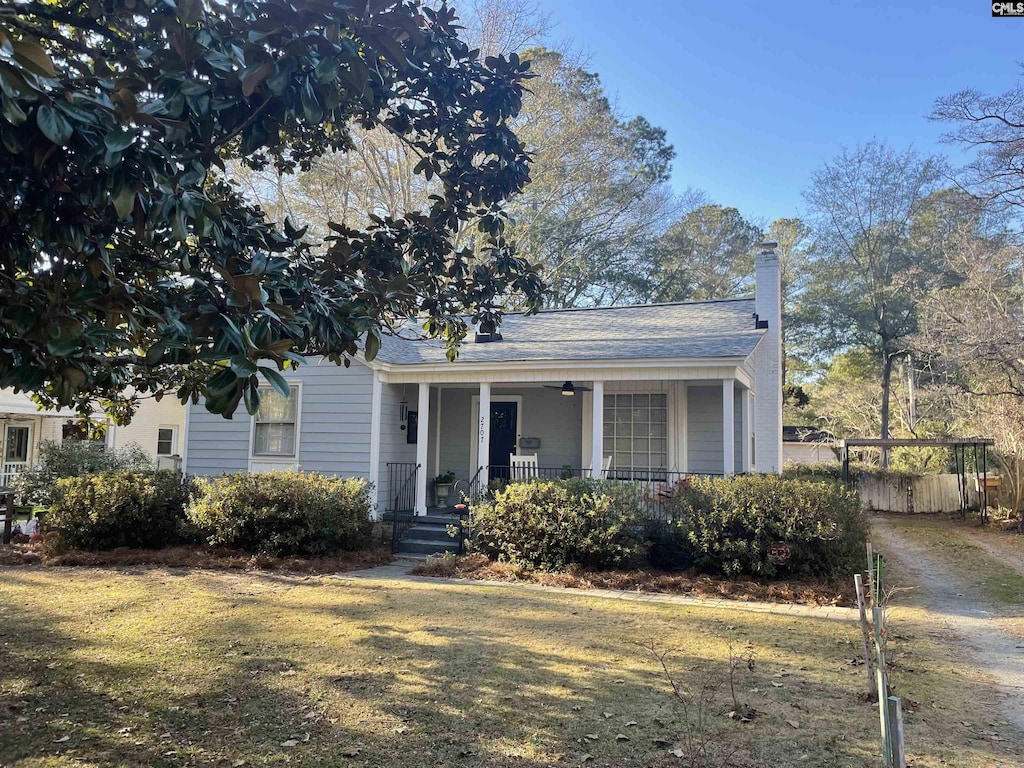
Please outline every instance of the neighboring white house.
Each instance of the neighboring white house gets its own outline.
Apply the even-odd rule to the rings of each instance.
[[[781,311],[779,263],[773,248],[767,246],[756,259],[755,297],[684,303],[543,311],[533,316],[506,314],[499,333],[478,333],[464,344],[456,361],[447,362],[444,348],[436,342],[388,337],[374,362],[355,361],[348,369],[317,359],[286,374],[293,388],[287,400],[266,387],[259,413],[253,418],[240,410],[231,420],[208,412],[201,406],[188,406],[184,471],[201,475],[291,467],[369,479],[377,489],[378,512],[394,508],[399,494],[407,494],[418,513],[426,513],[428,480],[447,470],[466,481],[508,475],[512,455],[535,456],[539,469],[657,480],[678,473],[780,472],[782,465]]]
[[[80,435],[75,414],[69,411],[41,411],[26,394],[0,389],[0,486],[7,486],[19,472],[39,460],[39,447],[45,440],[60,442],[66,439],[78,439]],[[104,439],[106,446],[123,447],[133,443],[139,445],[164,467],[176,466],[184,446],[185,409],[172,395],[158,403],[151,399],[143,399],[130,425],[121,427],[111,424],[107,427]],[[97,419],[104,420],[102,414],[96,414]]]
[[[785,425],[783,429],[783,464],[826,464],[839,462],[839,445],[834,435],[830,432],[813,427]]]

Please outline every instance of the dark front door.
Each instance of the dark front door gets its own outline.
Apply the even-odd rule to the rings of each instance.
[[[517,435],[516,432],[518,404],[514,402],[491,402],[491,421],[489,463],[491,468],[490,477],[509,478],[510,455],[515,453]]]

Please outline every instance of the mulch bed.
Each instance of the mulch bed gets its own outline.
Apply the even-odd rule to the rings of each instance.
[[[650,569],[599,571],[585,569],[557,572],[542,571],[490,560],[482,554],[471,554],[458,558],[431,558],[417,565],[412,572],[418,575],[461,578],[507,582],[523,582],[583,589],[604,589],[677,594],[703,598],[724,598],[743,601],[756,601],[826,606],[855,606],[857,600],[851,584],[802,581],[760,581],[749,579],[728,579],[689,572],[671,573]]]
[[[23,566],[27,565],[58,566],[122,567],[139,566],[217,570],[244,570],[312,574],[327,574],[367,568],[390,563],[393,559],[390,548],[385,547],[324,557],[276,557],[233,550],[181,546],[155,550],[134,549],[124,548],[101,552],[72,551],[56,553],[49,551],[43,544],[12,544],[8,546],[0,546],[0,566]]]

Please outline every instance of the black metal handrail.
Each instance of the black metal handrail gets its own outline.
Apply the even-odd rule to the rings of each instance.
[[[386,463],[390,507],[386,512],[391,512],[392,528],[392,552],[397,552],[401,541],[411,527],[415,516],[416,494],[416,479],[421,465],[413,462]]]

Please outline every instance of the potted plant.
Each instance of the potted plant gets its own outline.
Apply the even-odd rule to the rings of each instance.
[[[435,501],[437,506],[445,508],[448,504],[448,499],[452,489],[455,478],[454,472],[448,471],[437,476],[434,480]]]

